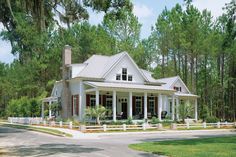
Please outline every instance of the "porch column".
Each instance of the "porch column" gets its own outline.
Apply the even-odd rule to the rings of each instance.
[[[198,118],[197,105],[197,97],[195,100],[195,119],[197,122]]]
[[[53,117],[52,116],[51,105],[51,99],[49,102],[49,118]]]
[[[177,96],[176,101],[176,119],[179,120],[179,98]]]
[[[166,107],[167,115],[170,115],[170,111],[169,98],[167,94],[166,97]]]
[[[100,106],[99,105],[99,91],[100,90],[96,89],[96,107]]]
[[[158,117],[159,121],[163,120],[161,119],[162,107],[162,96],[160,93],[158,96],[158,102],[159,100],[158,105]]]
[[[149,118],[147,116],[147,92],[145,92],[144,95],[144,119],[145,119]]]
[[[172,116],[171,114],[172,117],[173,122],[175,119],[175,97],[176,96],[172,95]]]
[[[113,99],[112,104],[113,106],[112,105],[113,109],[113,121],[116,121],[116,91],[113,91]]]
[[[168,114],[168,96],[166,95],[164,95],[163,98],[164,99],[163,108],[164,111],[167,111]]]
[[[41,111],[41,118],[44,118],[44,102],[42,100]]]
[[[87,105],[83,103],[84,95],[83,97],[84,93],[84,86],[82,81],[80,81],[80,85],[79,96],[79,119],[82,120],[83,120],[84,116],[84,114],[83,110],[84,110],[86,106]]]
[[[129,92],[129,117],[132,118],[132,92]]]

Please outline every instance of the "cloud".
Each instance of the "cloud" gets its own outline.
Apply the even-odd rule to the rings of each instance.
[[[134,14],[139,18],[144,18],[151,17],[153,14],[153,12],[152,8],[150,8],[143,4],[134,4],[133,11]]]
[[[222,9],[225,5],[225,3],[228,3],[232,0],[194,0],[193,3],[194,6],[198,8],[198,9],[202,11],[202,10],[207,9],[209,11],[211,11],[213,17],[215,18],[221,16],[224,12],[224,10]]]

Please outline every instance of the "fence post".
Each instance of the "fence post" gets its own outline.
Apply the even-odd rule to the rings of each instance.
[[[103,126],[103,130],[104,132],[107,131],[107,125],[105,123]]]
[[[236,122],[234,122],[234,127],[236,127]]]
[[[10,118],[10,123],[13,124],[13,118]]]
[[[158,123],[158,125],[157,123],[158,129],[163,129],[163,127],[162,123]]]
[[[190,128],[189,121],[187,121],[186,126],[188,130]]]
[[[220,122],[217,122],[217,128],[220,128]]]
[[[86,126],[84,125],[80,125],[80,131],[82,132],[86,131]]]
[[[60,127],[62,127],[62,121],[60,121],[59,124]]]
[[[203,128],[206,128],[206,122],[203,122]]]
[[[123,124],[123,131],[126,131],[126,124]]]
[[[172,130],[176,130],[177,129],[177,125],[175,123],[171,123],[171,128]]]
[[[52,121],[51,124],[54,128],[56,125],[55,121]]]
[[[146,130],[146,123],[143,123],[142,126],[143,130]]]
[[[72,129],[73,127],[73,123],[71,122],[69,122],[69,129]]]
[[[46,125],[46,121],[44,119],[43,124],[45,127]]]

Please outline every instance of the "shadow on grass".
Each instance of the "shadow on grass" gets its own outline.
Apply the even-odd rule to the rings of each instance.
[[[78,155],[78,157],[80,153],[91,153],[95,151],[100,151],[103,149],[94,148],[90,148],[82,147],[81,145],[69,144],[57,144],[51,143],[53,144],[43,144],[38,146],[34,146],[30,145],[31,146],[23,145],[18,146],[14,147],[11,147],[10,150],[7,155],[10,156],[33,156],[37,157],[55,155],[61,155],[65,153],[65,157],[67,153],[73,155],[79,154]]]

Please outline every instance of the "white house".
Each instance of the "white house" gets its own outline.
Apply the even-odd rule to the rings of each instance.
[[[58,101],[62,106],[62,110],[61,115],[63,118],[76,117],[81,121],[84,117],[86,107],[94,107],[100,104],[113,111],[111,115],[106,118],[116,121],[118,118],[123,119],[130,117],[133,119],[146,119],[155,116],[162,120],[167,112],[168,118],[175,119],[179,119],[178,107],[183,101],[187,101],[194,105],[195,112],[192,117],[197,121],[197,100],[198,96],[191,93],[179,76],[159,79],[157,80],[152,77],[152,73],[148,71],[139,68],[126,51],[112,56],[93,55],[83,63],[79,64],[71,64],[71,49],[69,46],[65,46],[63,53],[63,62],[62,69],[63,73],[62,80],[55,83],[50,97],[43,99],[42,108],[42,117],[44,117],[44,104],[47,103],[50,105],[53,101]],[[51,111],[49,111],[49,117],[51,117]]]

